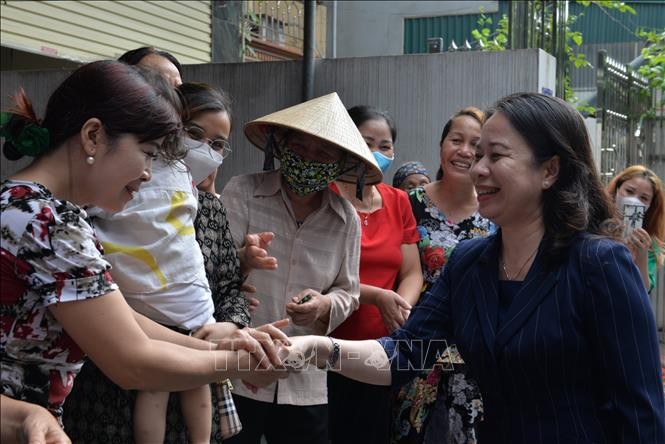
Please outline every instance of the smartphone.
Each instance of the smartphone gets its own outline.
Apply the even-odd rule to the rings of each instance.
[[[626,238],[637,228],[641,228],[643,224],[644,215],[646,211],[646,206],[629,203],[625,203],[623,207],[623,224],[624,226],[623,237]]]
[[[301,305],[311,300],[313,296],[311,295],[313,294],[306,294],[302,299],[297,302],[297,305]]]

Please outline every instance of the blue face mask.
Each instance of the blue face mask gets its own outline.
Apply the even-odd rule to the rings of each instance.
[[[374,151],[373,154],[376,161],[382,173],[385,174],[386,172],[390,167],[394,159],[394,156],[389,158],[378,151]]]

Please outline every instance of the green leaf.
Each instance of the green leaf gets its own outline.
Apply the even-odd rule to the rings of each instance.
[[[575,60],[574,63],[575,67],[578,68],[589,66],[591,66],[589,62],[586,60]]]
[[[634,15],[636,15],[636,13],[635,9],[628,5],[624,4],[623,4],[619,7],[619,11],[623,13],[628,12]]]

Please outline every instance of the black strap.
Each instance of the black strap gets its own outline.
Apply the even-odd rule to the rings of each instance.
[[[271,131],[268,137],[268,140],[264,149],[264,160],[263,171],[271,171],[275,169],[274,164],[274,155],[276,146],[276,142],[274,136],[273,131]]]
[[[356,183],[356,198],[361,201],[363,200],[363,190],[365,181],[366,167],[365,163],[362,161],[360,161],[356,169],[357,178]]]

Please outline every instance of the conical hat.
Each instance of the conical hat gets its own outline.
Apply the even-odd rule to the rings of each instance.
[[[245,125],[244,130],[246,137],[257,147],[263,150],[267,143],[269,135],[272,131],[283,129],[300,132],[321,140],[338,148],[349,155],[345,156],[345,162],[342,168],[345,172],[338,180],[355,183],[357,175],[357,166],[360,161],[366,164],[365,184],[379,183],[382,179],[382,174],[371,151],[346,110],[336,92],[331,93],[259,118]]]

